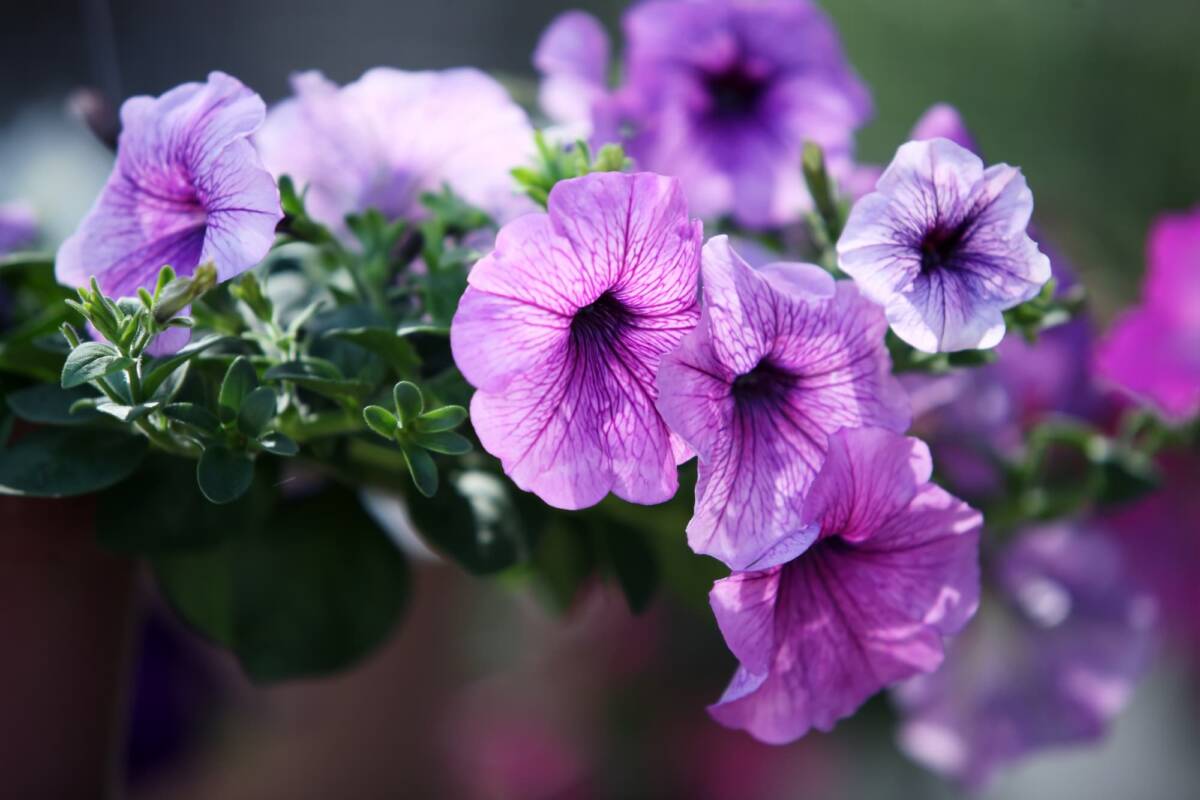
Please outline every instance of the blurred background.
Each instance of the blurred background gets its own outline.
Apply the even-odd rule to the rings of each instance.
[[[249,685],[233,663],[175,624],[146,585],[136,635],[140,649],[129,700],[128,786],[130,798],[459,797],[470,798],[631,798],[956,797],[956,790],[908,762],[895,749],[887,698],[878,698],[834,732],[777,749],[709,722],[703,706],[718,697],[734,667],[706,607],[704,581],[668,581],[648,613],[631,617],[620,594],[601,587],[584,592],[567,615],[552,613],[525,586],[471,579],[452,566],[420,561],[409,614],[386,647],[357,669],[335,678],[262,689]],[[859,140],[863,161],[886,162],[924,108],[943,100],[960,108],[989,161],[1021,165],[1037,198],[1039,225],[1089,285],[1101,321],[1136,297],[1146,231],[1155,215],[1200,204],[1200,56],[1200,15],[1193,0],[822,0],[840,28],[849,56],[873,92],[878,115]],[[108,153],[67,109],[72,91],[90,85],[113,97],[157,93],[220,68],[274,101],[286,95],[289,72],[314,67],[341,83],[378,64],[430,69],[471,63],[509,79],[521,98],[533,97],[530,54],[545,23],[566,7],[587,7],[617,32],[621,2],[306,0],[6,0],[0,32],[0,202],[21,198],[35,205],[51,245],[70,232],[90,203],[112,164]],[[1198,686],[1186,659],[1169,649],[1102,745],[1041,754],[999,778],[984,798],[1179,798],[1200,796]],[[658,546],[665,573],[688,555],[681,534],[666,532]]]

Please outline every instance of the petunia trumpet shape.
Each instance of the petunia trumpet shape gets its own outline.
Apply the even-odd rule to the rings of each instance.
[[[1103,531],[1064,525],[1025,530],[1000,555],[994,576],[999,595],[949,647],[944,665],[934,674],[917,676],[894,692],[904,718],[898,738],[903,751],[928,767],[978,789],[1001,767],[1047,748],[1101,739],[1115,716],[1125,707],[1152,658],[1156,609],[1150,595],[1132,586],[1119,550]]]
[[[377,67],[341,88],[313,70],[292,78],[294,97],[273,107],[256,141],[268,168],[277,176],[288,174],[306,194],[307,209],[315,218],[340,231],[346,215],[376,209],[390,219],[424,217],[419,195],[448,186],[460,196],[503,221],[532,207],[515,193],[509,170],[525,162],[533,147],[533,133],[525,114],[497,81],[474,68],[413,72]]]
[[[58,250],[55,275],[62,284],[82,287],[94,276],[105,293],[111,296],[133,296],[139,288],[152,288],[163,265],[171,265],[179,275],[190,275],[199,264],[214,263],[220,281],[226,280],[260,263],[274,242],[276,224],[282,217],[275,180],[262,166],[249,137],[263,122],[266,107],[260,97],[234,78],[214,71],[205,83],[186,83],[156,98],[141,96],[128,99],[121,108],[122,129],[115,166],[102,192],[76,232]]]
[[[816,540],[806,540],[792,560],[763,571],[738,572],[716,583],[709,597],[723,636],[741,664],[724,695],[708,712],[724,725],[745,730],[766,743],[785,743],[799,738],[811,729],[828,730],[884,686],[937,669],[943,658],[943,637],[957,633],[976,611],[979,593],[978,540],[982,515],[932,483],[930,453],[923,443],[878,428],[842,431],[831,438],[827,460],[809,495],[808,518],[820,533]]]
[[[494,250],[475,265],[451,328],[452,353],[461,372],[477,389],[471,403],[471,419],[483,447],[498,458],[517,485],[559,508],[575,509],[594,505],[610,491],[631,502],[654,503],[668,500],[677,489],[676,466],[687,454],[682,442],[672,435],[656,410],[654,376],[660,361],[696,323],[701,224],[690,219],[679,181],[652,174],[598,173],[558,183],[549,195],[548,211],[518,218],[500,229]]]
[[[985,168],[979,157],[946,138],[910,142],[902,146],[872,192],[855,203],[837,245],[840,268],[853,278],[867,296],[884,306],[892,330],[908,344],[927,353],[992,348],[1004,338],[1003,311],[1035,297],[1051,276],[1050,262],[1027,233],[1034,200],[1019,170],[1003,164]]]
[[[1112,383],[1151,403],[1168,419],[1181,423],[1200,413],[1200,207],[1187,213],[1164,216],[1157,221],[1151,233],[1148,251],[1148,265],[1141,304],[1120,317],[1099,347],[1096,363],[1098,373]]]
[[[717,557],[735,570],[769,566],[787,555],[775,548],[802,529],[805,495],[824,460],[828,436],[840,428],[875,426],[903,432],[910,420],[907,397],[891,373],[884,341],[886,323],[881,312],[848,281],[837,281],[815,265],[770,263],[757,272],[732,250],[726,237],[718,235],[705,244],[702,261],[703,315],[700,324],[664,359],[658,375],[660,411],[671,427],[699,454],[699,469],[694,515],[687,528],[689,545],[697,552]]]

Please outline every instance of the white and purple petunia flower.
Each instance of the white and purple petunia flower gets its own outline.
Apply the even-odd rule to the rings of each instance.
[[[1063,525],[1024,531],[1002,554],[994,572],[1001,601],[987,604],[973,623],[950,645],[944,665],[934,674],[915,678],[894,692],[904,717],[899,736],[901,747],[918,762],[976,788],[986,782],[998,768],[1043,748],[1096,741],[1126,704],[1152,653],[1155,607],[1151,597],[1131,587],[1119,550],[1104,532]]]
[[[1119,318],[1098,349],[1096,367],[1100,376],[1138,397],[1146,399],[1171,420],[1181,422],[1200,414],[1200,211],[1199,207],[1187,213],[1164,216],[1157,221],[1149,237],[1147,275],[1144,280],[1142,303]]]
[[[450,332],[455,364],[477,390],[471,403],[471,419],[484,449],[498,457],[513,482],[556,507],[574,509],[593,505],[610,492],[631,502],[654,503],[670,499],[677,487],[676,466],[689,454],[656,411],[654,376],[660,361],[696,323],[701,225],[690,219],[679,181],[652,174],[599,173],[558,183],[549,195],[548,212],[522,216],[500,229],[494,250],[474,266]]]
[[[536,63],[545,77],[541,94],[547,111],[560,121],[578,124],[588,118],[595,142],[620,141],[641,167],[682,179],[692,211],[705,219],[731,213],[743,226],[760,227],[790,223],[811,205],[798,166],[804,141],[820,143],[833,172],[850,169],[854,131],[872,115],[871,98],[846,59],[832,23],[822,10],[807,0],[652,0],[633,6],[624,17],[625,40],[624,83],[613,91],[605,86],[607,39],[600,24],[575,11],[556,20],[543,38]]]
[[[756,272],[732,250],[724,235],[706,243],[702,257],[703,315],[699,325],[664,359],[658,375],[660,411],[670,426],[699,454],[699,471],[694,515],[687,528],[689,544],[696,552],[715,556],[734,569],[768,566],[788,557],[775,548],[802,529],[805,495],[824,460],[829,435],[841,428],[875,426],[903,432],[910,420],[907,397],[890,373],[890,361],[883,342],[886,323],[881,312],[848,281],[837,281],[815,265],[770,263]]]
[[[831,439],[827,460],[809,495],[807,520],[820,532],[815,541],[807,536],[792,560],[766,570],[736,573],[715,583],[710,598],[723,637],[741,664],[723,697],[708,712],[723,725],[743,729],[764,742],[783,743],[797,739],[811,729],[828,730],[882,688],[921,673],[933,672],[943,660],[943,637],[957,633],[975,612],[979,595],[978,544],[982,515],[929,481],[932,467],[928,449],[921,442],[876,427],[837,432]]]
[[[121,108],[122,127],[115,166],[102,192],[76,232],[58,250],[55,275],[62,284],[83,287],[94,275],[103,291],[110,296],[133,296],[139,288],[152,288],[164,264],[186,277],[200,264],[214,263],[220,281],[226,280],[258,264],[267,254],[275,238],[275,226],[282,217],[275,180],[262,166],[249,137],[263,122],[266,107],[260,97],[233,77],[213,71],[205,83],[186,83],[156,98],[141,96],[128,99]]]
[[[340,231],[346,215],[376,209],[390,219],[425,217],[420,194],[448,186],[460,196],[502,221],[533,207],[516,195],[509,170],[526,162],[533,148],[533,133],[525,114],[496,80],[473,68],[413,72],[377,67],[341,88],[316,71],[293,76],[294,97],[273,107],[256,141],[267,167],[277,176],[289,175],[306,195],[307,208],[313,217]]]
[[[903,144],[877,184],[876,190],[855,203],[837,245],[840,267],[874,300],[884,306],[892,331],[911,346],[928,353],[994,348],[1004,337],[1003,311],[1035,297],[1051,276],[1050,262],[1027,233],[1034,200],[1019,170],[1005,165],[985,166],[979,157],[950,140],[940,138]]]

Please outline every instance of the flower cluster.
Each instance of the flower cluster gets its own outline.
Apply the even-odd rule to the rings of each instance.
[[[847,61],[830,19],[808,0],[646,0],[624,15],[623,80],[609,85],[610,42],[602,26],[583,12],[566,12],[548,27],[535,53],[542,111],[562,127],[536,137],[526,110],[498,82],[473,68],[419,73],[380,67],[341,87],[307,71],[293,78],[293,95],[268,111],[262,98],[227,74],[123,105],[114,170],[84,221],[56,254],[57,281],[78,291],[54,322],[71,346],[49,369],[31,360],[24,374],[61,373],[57,417],[19,397],[8,404],[36,422],[68,430],[0,450],[0,492],[67,494],[110,489],[140,468],[146,448],[186,461],[205,498],[244,515],[257,515],[269,469],[295,469],[293,477],[405,493],[405,524],[481,575],[537,562],[530,554],[547,531],[618,535],[611,516],[585,516],[621,504],[692,503],[674,530],[695,553],[717,559],[729,572],[711,588],[718,628],[739,664],[726,692],[708,710],[716,720],[771,744],[828,728],[894,686],[903,748],[922,764],[978,785],[1002,764],[1046,746],[1095,739],[1124,704],[1147,663],[1156,604],[1185,609],[1195,595],[1176,585],[1157,598],[1142,585],[1162,564],[1122,555],[1124,527],[1104,504],[1144,492],[1156,477],[1155,456],[1200,412],[1200,214],[1169,217],[1154,230],[1144,300],[1099,343],[1095,372],[1135,397],[1146,398],[1167,423],[1109,397],[1092,375],[1091,333],[1072,273],[1030,230],[1034,199],[1021,171],[1005,164],[987,166],[954,108],[930,108],[886,168],[854,162],[854,133],[871,116],[871,98]],[[393,548],[362,546],[377,593],[356,587],[330,600],[312,624],[341,644],[353,639],[343,659],[238,629],[233,646],[256,677],[311,673],[359,656],[385,633],[405,572]],[[86,477],[26,468],[30,454],[120,452]],[[28,222],[0,208],[0,254],[29,240]],[[231,602],[288,607],[241,573]],[[178,593],[205,583],[168,558],[159,580]],[[337,570],[340,557],[295,559],[304,570]],[[336,617],[369,599],[362,626]],[[320,478],[272,459],[299,456]],[[343,586],[322,571],[320,589]]]

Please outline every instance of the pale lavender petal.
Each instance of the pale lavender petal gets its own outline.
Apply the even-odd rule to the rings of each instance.
[[[894,333],[917,349],[932,352],[995,347],[1004,336],[1003,311],[1035,296],[1051,275],[1050,264],[1027,233],[1033,199],[1019,171],[1003,164],[986,169],[978,157],[947,139],[936,139],[903,144],[873,193],[856,202],[837,246],[840,267],[874,300],[884,306]]]
[[[27,247],[36,240],[38,231],[37,218],[32,208],[24,203],[14,202],[0,204],[0,255]]]
[[[494,250],[474,267],[450,332],[456,364],[476,389],[470,416],[484,448],[497,457],[516,484],[560,508],[582,508],[597,502],[610,491],[632,502],[652,503],[667,500],[677,489],[676,464],[688,455],[686,446],[666,428],[654,405],[658,393],[653,379],[660,360],[696,324],[700,227],[689,220],[678,181],[648,174],[601,173],[559,183],[549,195],[548,213],[522,217],[501,228]]]
[[[267,167],[276,175],[290,174],[299,188],[307,187],[310,213],[327,224],[342,231],[345,215],[375,208],[390,218],[425,216],[418,199],[423,191],[439,191],[446,183],[462,197],[503,221],[532,209],[529,203],[515,194],[509,170],[526,162],[532,150],[532,130],[525,114],[498,82],[478,70],[464,68],[435,72],[410,72],[378,67],[365,73],[359,80],[339,88],[317,73],[302,73],[293,79],[295,97],[272,110],[256,141]]]
[[[261,262],[273,242],[275,225],[282,217],[274,180],[262,167],[248,139],[264,118],[265,108],[260,97],[228,75],[213,72],[205,84],[187,83],[157,98],[133,97],[122,106],[123,130],[119,142],[117,162],[101,194],[77,231],[60,247],[55,270],[60,282],[80,287],[95,275],[106,294],[131,297],[138,288],[152,288],[162,266],[170,264],[180,275],[189,275],[199,264],[213,261],[223,281]]]
[[[914,125],[909,137],[913,141],[929,140],[939,138],[947,139],[967,150],[978,153],[979,149],[959,111],[952,105],[945,103],[938,103],[927,109]]]
[[[609,38],[602,25],[593,15],[572,9],[557,16],[543,32],[533,55],[533,64],[542,76],[539,92],[539,104],[550,118],[560,123],[585,123],[590,121],[594,104],[605,95],[610,55]]]

